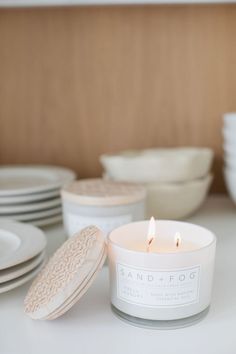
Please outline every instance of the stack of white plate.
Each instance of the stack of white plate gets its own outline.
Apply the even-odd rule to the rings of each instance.
[[[34,226],[21,223],[8,221],[1,221],[0,224],[0,293],[8,291],[22,285],[33,278],[41,269],[45,262],[45,256],[46,238],[43,232]]]
[[[0,221],[4,219],[10,219],[33,224],[37,226],[43,226],[55,223],[61,221],[61,204],[60,191],[61,187],[75,179],[76,176],[74,172],[68,169],[54,166],[4,166],[0,168]]]
[[[234,113],[227,113],[224,115],[223,136],[224,142],[223,146],[224,150],[224,160],[225,164],[224,169],[224,173],[227,189],[232,199],[236,204],[236,112]]]
[[[147,191],[147,217],[153,216],[157,218],[178,219],[186,217],[196,211],[203,202],[209,189],[212,179],[210,172],[213,156],[212,150],[208,148],[195,148],[188,147],[184,148],[156,149],[151,149],[139,151],[127,151],[114,155],[101,155],[101,162],[105,170],[105,177],[117,181],[122,181],[145,184]]]

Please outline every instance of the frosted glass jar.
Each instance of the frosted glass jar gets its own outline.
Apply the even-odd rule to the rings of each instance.
[[[145,211],[146,191],[144,187],[136,184],[115,182],[111,181],[106,181],[102,179],[86,179],[73,182],[62,189],[61,193],[63,209],[63,220],[65,229],[69,237],[73,235],[85,227],[91,225],[95,225],[101,229],[105,235],[114,229],[120,226],[134,221],[143,220],[145,217]]]
[[[112,308],[118,317],[138,326],[163,329],[183,327],[195,323],[205,316],[210,306],[214,268],[216,237],[212,232],[202,227],[189,223],[164,220],[156,220],[157,236],[149,253],[146,249],[147,239],[148,221],[138,222],[125,225],[114,230],[108,235],[108,252],[110,276],[110,292]],[[176,231],[180,233],[182,239],[180,247],[176,247],[173,242]]]

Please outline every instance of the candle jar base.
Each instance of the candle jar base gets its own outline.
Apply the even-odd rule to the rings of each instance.
[[[209,310],[209,307],[197,314],[186,318],[174,320],[148,320],[131,316],[119,310],[114,306],[111,303],[111,308],[114,314],[120,319],[130,324],[135,326],[149,329],[164,330],[176,329],[185,327],[193,325],[197,323],[203,319],[207,314]]]

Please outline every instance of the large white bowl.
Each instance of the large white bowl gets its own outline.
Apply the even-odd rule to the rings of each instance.
[[[143,150],[125,151],[115,155],[101,155],[100,160],[107,174],[113,179],[117,181],[122,181],[142,183],[157,182],[183,182],[197,179],[207,175],[211,167],[213,156],[213,151],[208,148],[171,148],[167,149],[155,149]]]
[[[225,168],[224,170],[224,174],[227,190],[232,200],[236,203],[236,171],[233,170],[229,168]]]
[[[212,181],[212,175],[207,175],[206,177],[196,180],[190,182],[180,183],[167,184],[155,183],[146,185],[147,189],[147,216],[149,217],[153,216],[158,219],[181,219],[187,217],[198,209],[204,201]]]
[[[223,115],[224,125],[224,126],[230,129],[236,129],[236,112],[228,112],[230,113],[226,113]]]

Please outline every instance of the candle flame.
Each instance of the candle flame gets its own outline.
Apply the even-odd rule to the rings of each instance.
[[[149,224],[147,238],[147,243],[148,241],[147,248],[147,252],[151,251],[150,250],[150,246],[154,239],[155,239],[156,231],[156,223],[154,217],[151,217]]]
[[[175,237],[175,244],[177,248],[180,246],[181,242],[181,237],[179,232],[176,232]]]

